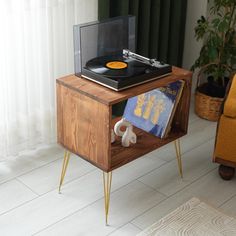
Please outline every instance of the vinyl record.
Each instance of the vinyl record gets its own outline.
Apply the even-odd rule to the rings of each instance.
[[[110,78],[117,78],[117,79],[121,78],[125,78],[137,75],[141,75],[141,74],[145,73],[145,71],[149,66],[141,62],[134,60],[135,59],[126,58],[122,56],[105,56],[101,57],[93,58],[86,63],[86,68],[93,72],[97,73]]]

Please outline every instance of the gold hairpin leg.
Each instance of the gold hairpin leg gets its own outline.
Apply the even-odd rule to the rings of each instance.
[[[178,139],[174,141],[175,146],[176,156],[178,164],[179,172],[182,179],[183,177],[182,163],[181,156],[180,141],[179,139]]]
[[[62,168],[60,181],[59,188],[59,193],[61,193],[61,186],[62,186],[65,175],[69,161],[70,157],[70,152],[65,150],[64,155],[63,165]]]
[[[107,172],[103,172],[103,177],[104,193],[105,209],[105,221],[107,226],[108,224],[108,216],[110,200],[111,185],[112,179],[112,172],[106,173]]]

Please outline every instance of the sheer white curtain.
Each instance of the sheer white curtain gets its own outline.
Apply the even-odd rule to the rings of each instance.
[[[73,51],[73,25],[79,23],[96,20],[97,16],[97,0],[0,0],[0,160],[3,160],[10,156],[14,156],[23,150],[34,148],[41,144],[45,144],[55,142],[56,136],[56,123],[55,90],[56,78],[74,72]]]

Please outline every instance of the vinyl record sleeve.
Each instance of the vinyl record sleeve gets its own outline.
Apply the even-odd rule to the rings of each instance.
[[[163,87],[159,88],[128,99],[123,116],[126,120],[130,122],[135,126],[148,132],[160,138],[164,138],[167,134],[170,129],[171,123],[178,103],[181,95],[184,84],[184,81],[180,80]]]

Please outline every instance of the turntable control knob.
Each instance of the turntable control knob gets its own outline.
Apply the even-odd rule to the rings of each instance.
[[[155,59],[151,59],[149,60],[150,64],[154,64],[156,60]]]

